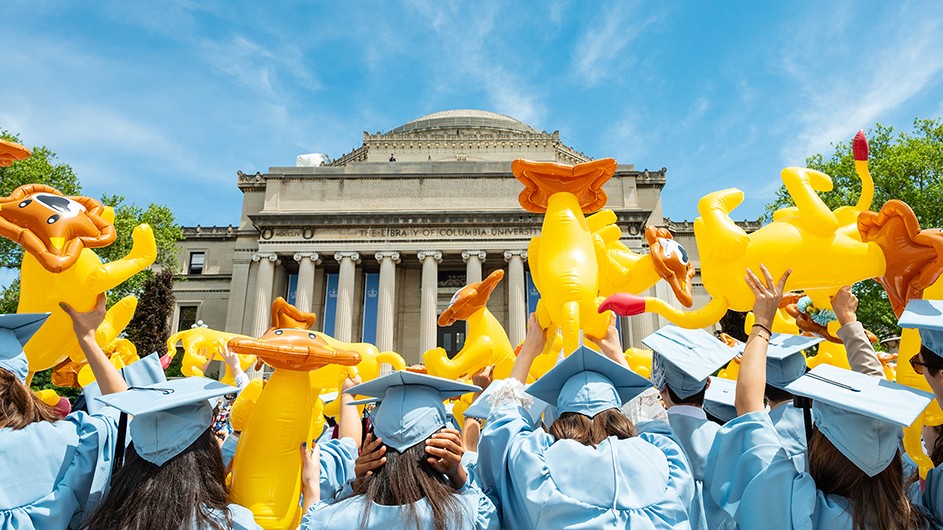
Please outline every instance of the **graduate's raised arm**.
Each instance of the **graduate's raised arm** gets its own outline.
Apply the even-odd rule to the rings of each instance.
[[[857,321],[856,312],[858,305],[858,299],[853,293],[850,286],[844,286],[833,296],[831,302],[833,310],[840,325],[837,335],[842,341],[846,351],[850,367],[854,371],[881,378],[886,378],[882,365],[861,323]]]
[[[774,316],[782,299],[786,281],[792,269],[787,270],[779,280],[775,283],[766,267],[761,264],[760,269],[763,279],[757,276],[753,271],[748,269],[745,280],[753,292],[756,298],[753,309],[755,317],[755,323],[747,340],[743,354],[737,383],[735,403],[738,415],[764,410],[764,396],[766,381],[766,356],[771,336],[771,328]]]
[[[64,302],[60,302],[61,309],[67,313],[73,322],[73,328],[80,346],[99,385],[102,395],[125,391],[129,387],[120,373],[111,363],[105,355],[95,338],[96,330],[103,320],[106,312],[105,304],[106,300],[105,293],[98,296],[95,307],[86,312],[79,312]]]
[[[527,377],[532,364],[534,360],[543,350],[546,340],[546,331],[541,328],[534,313],[532,313],[528,321],[527,332],[518,354],[511,372],[510,377],[518,380],[523,384],[527,382]]]
[[[348,376],[342,384],[342,390],[338,398],[341,402],[338,425],[338,438],[349,438],[353,440],[358,450],[361,448],[363,439],[363,429],[357,406],[348,405],[346,404],[354,400],[354,396],[348,393],[347,390],[363,382],[358,374],[352,377]]]

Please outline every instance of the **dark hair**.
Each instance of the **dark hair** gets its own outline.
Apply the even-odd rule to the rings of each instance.
[[[767,383],[765,387],[765,395],[767,400],[771,405],[786,401],[791,401],[794,397],[792,394],[785,390],[778,388]]]
[[[36,422],[43,421],[56,422],[62,417],[45,403],[12,373],[0,367],[0,428],[9,428],[13,430],[18,430]]]
[[[943,357],[941,357],[922,344],[919,353],[925,365],[925,370],[932,376],[936,376],[943,368]]]
[[[125,530],[177,530],[190,527],[195,521],[196,527],[222,530],[232,527],[232,519],[228,507],[228,499],[220,450],[214,436],[208,428],[186,449],[160,467],[143,459],[131,447],[127,452],[127,460],[115,476],[108,494],[86,524],[88,530],[120,529]],[[225,515],[225,525],[211,517],[209,513],[212,508]]]
[[[874,477],[870,477],[855,465],[832,444],[818,429],[814,429],[808,452],[809,472],[819,490],[826,494],[838,495],[848,500],[853,523],[853,530],[865,530],[869,528],[878,528],[890,530],[925,529],[928,521],[922,511],[911,503],[904,488],[902,459],[898,450],[890,464]]]
[[[409,522],[418,530],[423,526],[416,508],[416,502],[425,498],[432,513],[433,525],[436,530],[461,527],[463,518],[462,506],[454,495],[456,491],[441,473],[434,470],[428,462],[430,455],[425,452],[425,440],[400,452],[387,446],[386,463],[370,476],[356,479],[351,487],[355,495],[364,495],[366,503],[361,522],[361,528],[366,528],[371,509],[374,504],[400,507],[404,528],[409,527],[404,523]]]
[[[700,391],[686,398],[680,398],[668,385],[664,385],[673,404],[678,405],[686,405],[702,407],[706,391],[706,386]]]
[[[571,439],[583,444],[594,447],[610,436],[614,436],[620,439],[627,439],[637,435],[636,429],[632,422],[617,409],[608,409],[591,418],[583,414],[572,412],[562,413],[550,426],[549,433],[557,439]]]

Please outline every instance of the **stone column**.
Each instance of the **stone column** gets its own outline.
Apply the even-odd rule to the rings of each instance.
[[[466,250],[462,252],[462,257],[466,264],[466,285],[482,281],[482,265],[487,255],[485,251],[481,250]]]
[[[461,255],[466,264],[466,285],[482,281],[482,265],[486,258],[487,254],[484,250],[464,250]],[[468,332],[468,325],[466,321],[466,337]]]
[[[356,252],[336,252],[333,257],[339,262],[337,307],[335,313],[335,327],[333,333],[334,338],[343,342],[350,342],[352,337],[354,293],[356,265],[360,263],[360,255]]]
[[[255,337],[261,336],[269,327],[271,322],[271,314],[272,294],[275,264],[278,256],[274,253],[256,253],[251,259],[258,263],[258,268],[254,298],[255,306],[253,325],[250,334]]]
[[[438,274],[437,266],[441,261],[443,254],[439,251],[418,251],[417,256],[422,263],[420,322],[420,356],[425,352],[436,347],[437,337],[436,329],[437,321]]]
[[[399,252],[382,251],[376,253],[375,257],[380,264],[379,281],[379,290],[377,302],[377,313],[376,346],[380,352],[393,350],[394,315],[395,299],[395,265],[401,262]],[[381,367],[381,374],[389,373],[392,368],[388,363],[383,363]]]
[[[254,337],[259,337],[269,328],[271,321],[271,314],[272,294],[275,263],[279,257],[274,253],[257,253],[253,255],[252,260],[258,263],[258,269],[254,296],[255,308],[253,324],[250,335]],[[262,370],[256,370],[253,365],[246,373],[251,378],[261,377]]]
[[[508,263],[508,295],[509,325],[508,334],[511,344],[515,346],[524,340],[526,332],[527,308],[526,297],[526,285],[523,262],[527,257],[527,250],[509,250],[504,253],[505,259]]]
[[[301,311],[306,312],[310,312],[312,307],[314,284],[314,280],[316,265],[321,262],[318,252],[296,252],[293,257],[295,261],[299,262],[299,269],[295,299],[295,306]]]

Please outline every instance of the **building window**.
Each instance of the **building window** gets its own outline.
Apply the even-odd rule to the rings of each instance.
[[[191,252],[189,259],[188,274],[193,275],[198,274],[202,274],[204,269],[205,259],[205,252]]]
[[[189,330],[197,321],[197,317],[198,305],[179,305],[177,331]]]
[[[454,357],[462,348],[464,345],[466,333],[466,323],[463,321],[458,321],[447,327],[441,327],[437,328],[437,344],[446,351],[450,359]]]

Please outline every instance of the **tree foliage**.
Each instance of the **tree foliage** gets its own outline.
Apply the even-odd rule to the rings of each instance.
[[[943,227],[943,151],[943,119],[918,119],[914,121],[913,132],[895,132],[893,128],[876,124],[875,128],[866,132],[869,145],[869,168],[875,183],[875,195],[871,209],[877,211],[888,199],[900,199],[914,210],[922,228]],[[806,166],[823,172],[831,176],[834,184],[833,191],[819,193],[824,202],[831,208],[855,204],[861,192],[861,182],[854,169],[851,135],[849,141],[833,145],[834,152],[828,155],[816,154],[806,159]],[[898,334],[897,321],[882,287],[872,279],[856,283],[853,289],[859,300],[858,317],[865,327],[881,337]],[[785,188],[781,185],[774,200],[766,206],[765,221],[770,221],[775,210],[795,204]]]
[[[154,352],[163,353],[170,334],[170,320],[175,308],[175,298],[173,292],[173,271],[169,269],[164,269],[144,282],[141,291],[137,308],[134,316],[126,329],[126,335],[135,345],[140,356],[144,356]]]

